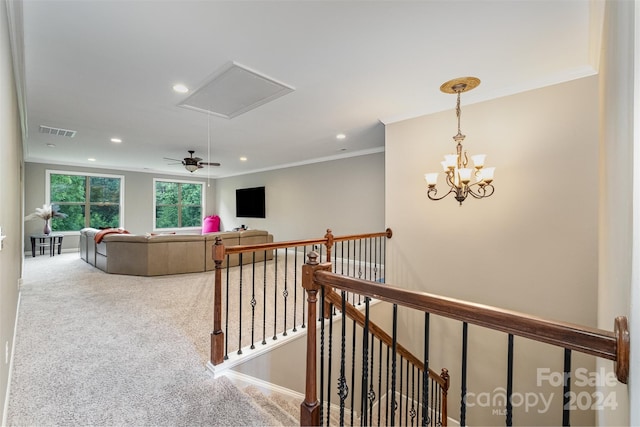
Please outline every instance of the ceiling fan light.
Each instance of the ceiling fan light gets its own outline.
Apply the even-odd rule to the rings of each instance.
[[[185,167],[185,169],[192,173],[198,169],[198,165],[196,164],[186,164]]]

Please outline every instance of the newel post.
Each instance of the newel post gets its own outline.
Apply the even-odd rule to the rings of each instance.
[[[325,241],[326,251],[326,257],[325,261],[327,262],[331,262],[332,249],[334,244],[334,237],[331,229],[327,229],[327,231],[324,237]]]
[[[225,256],[225,248],[220,237],[216,237],[212,255],[215,265],[214,301],[213,320],[213,329],[211,333],[211,355],[210,360],[213,365],[217,365],[223,363],[224,355],[224,333],[222,330],[222,281],[221,274],[222,266]]]
[[[318,253],[312,250],[308,255],[308,260],[306,264],[302,266],[302,286],[306,290],[307,294],[308,309],[307,314],[307,325],[306,371],[305,390],[305,398],[300,407],[300,426],[318,426],[320,423],[320,404],[317,398],[317,327],[317,296],[320,286],[315,283],[313,276],[316,270],[326,270],[330,271],[330,264],[320,264],[318,260]]]

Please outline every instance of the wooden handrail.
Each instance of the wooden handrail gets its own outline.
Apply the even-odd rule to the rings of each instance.
[[[325,244],[326,239],[321,238],[319,239],[312,239],[278,242],[264,243],[248,245],[243,245],[225,246],[225,254],[235,254],[267,250],[279,249],[300,246],[307,246]]]
[[[424,371],[424,361],[421,360],[400,344],[396,343],[397,353],[410,363],[417,367],[419,371]],[[393,338],[373,321],[369,321],[368,329],[378,339],[384,343],[388,347],[393,347]],[[347,302],[345,305],[345,315],[358,323],[361,327],[365,327],[365,317],[360,310],[356,309],[353,305]],[[342,302],[342,296],[329,288],[325,290],[325,299],[332,303],[336,308],[340,309]],[[437,382],[443,389],[448,390],[448,381],[430,368],[429,369],[429,376]]]
[[[347,235],[334,237],[330,229],[327,230],[327,234],[322,238],[297,240],[246,245],[225,246],[225,254],[235,254],[251,252],[286,248],[302,246],[324,245],[329,247],[335,242],[380,237],[392,238],[392,229],[387,228],[384,232]]]
[[[619,381],[626,384],[628,380],[629,362],[629,334],[626,317],[615,318],[615,332],[563,322],[549,320],[527,314],[435,295],[422,292],[418,292],[335,274],[324,268],[314,272],[313,277],[315,285],[337,288],[403,306],[518,336],[615,361],[616,375]]]

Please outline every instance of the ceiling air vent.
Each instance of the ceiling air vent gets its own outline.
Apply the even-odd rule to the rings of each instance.
[[[230,62],[224,66],[210,77],[206,83],[195,91],[178,106],[211,114],[230,119],[244,113],[293,91],[294,88],[236,63]]]
[[[58,128],[49,127],[49,126],[40,125],[39,130],[40,133],[48,134],[52,135],[61,136],[72,138],[75,136],[77,131],[69,130]]]

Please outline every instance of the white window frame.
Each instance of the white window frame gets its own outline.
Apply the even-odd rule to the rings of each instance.
[[[156,219],[156,182],[173,182],[183,184],[197,184],[201,186],[201,216],[204,217],[206,202],[205,182],[200,181],[196,181],[176,179],[158,178],[153,178],[153,202],[152,217],[153,231],[193,231],[202,229],[202,225],[193,227],[183,227],[161,228],[157,228]]]
[[[107,174],[57,170],[51,170],[47,169],[45,179],[45,196],[46,204],[51,204],[50,183],[50,174],[83,176],[85,177],[89,176],[105,178],[116,178],[120,179],[119,217],[120,219],[119,226],[121,228],[125,228],[124,217],[125,219],[125,207],[124,203],[125,197],[125,176],[121,175]],[[64,235],[80,235],[80,231],[60,231]]]

